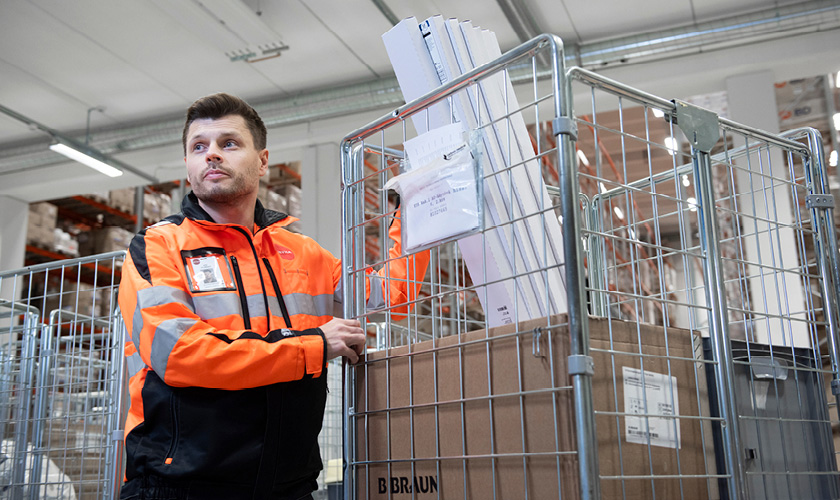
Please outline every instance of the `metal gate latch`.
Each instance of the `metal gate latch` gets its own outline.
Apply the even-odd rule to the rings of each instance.
[[[806,196],[806,209],[834,209],[834,199],[833,195],[829,194],[812,194]]]

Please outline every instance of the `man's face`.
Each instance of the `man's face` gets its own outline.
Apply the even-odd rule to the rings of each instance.
[[[197,198],[203,202],[213,204],[234,204],[240,200],[245,201],[247,196],[258,191],[259,185],[259,178],[267,172],[268,160],[268,151],[264,149],[259,151],[255,148],[253,139],[242,117],[237,115],[229,115],[216,119],[199,119],[192,122],[188,130],[185,159],[188,179]]]

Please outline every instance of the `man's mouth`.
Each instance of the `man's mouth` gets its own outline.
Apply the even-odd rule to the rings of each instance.
[[[220,169],[215,169],[211,168],[206,171],[204,175],[204,179],[208,180],[212,180],[221,178],[225,177],[229,177],[229,174],[224,171]]]

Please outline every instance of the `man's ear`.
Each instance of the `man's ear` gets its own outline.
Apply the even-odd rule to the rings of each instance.
[[[188,182],[191,183],[190,177],[190,173],[188,168],[184,170],[186,170],[186,177]],[[187,159],[185,155],[184,160],[185,166],[186,168],[187,163]]]
[[[259,152],[260,166],[260,177],[261,177],[268,173],[268,149],[264,149]]]

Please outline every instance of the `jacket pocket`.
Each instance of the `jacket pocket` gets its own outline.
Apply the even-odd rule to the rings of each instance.
[[[191,387],[172,387],[165,384],[151,371],[144,392],[144,410],[146,421],[142,455],[133,459],[147,464],[151,473],[174,481],[185,479],[204,482],[254,485],[267,425],[264,387],[234,391]]]

